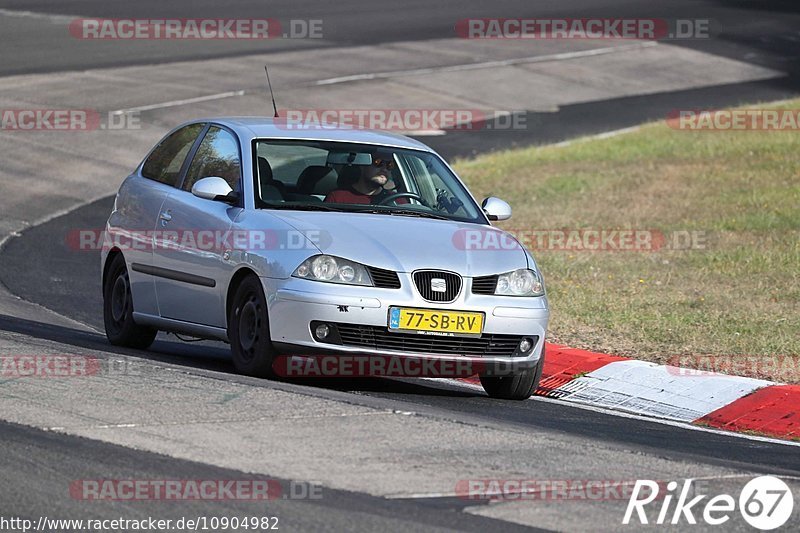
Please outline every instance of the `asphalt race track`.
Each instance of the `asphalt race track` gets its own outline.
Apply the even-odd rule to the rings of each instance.
[[[449,382],[378,379],[328,379],[297,382],[307,386],[406,402],[425,407],[443,409],[450,414],[487,421],[500,421],[513,424],[523,431],[550,430],[657,451],[666,439],[670,442],[669,450],[660,451],[677,458],[685,455],[699,457],[711,463],[743,466],[748,465],[780,469],[786,473],[800,473],[800,468],[795,453],[786,453],[786,446],[761,443],[756,446],[751,442],[718,434],[678,429],[649,422],[602,415],[543,400],[516,403],[488,400],[483,393]],[[26,231],[25,237],[11,240],[3,252],[3,269],[0,274],[12,292],[47,306],[62,315],[69,316],[102,332],[102,299],[97,280],[99,273],[99,252],[70,253],[66,246],[62,228],[79,227],[94,227],[106,217],[111,203],[105,199]],[[152,360],[178,365],[188,370],[195,368],[228,374],[225,379],[238,379],[229,360],[227,346],[222,343],[208,342],[201,347],[180,342],[173,336],[162,334],[150,350],[143,352],[108,346],[102,333],[83,332],[77,337],[66,328],[50,327],[46,338],[78,347],[132,354]],[[3,329],[28,334],[38,326],[29,322],[16,326],[13,319],[0,317]],[[41,284],[52,270],[52,265],[59,265],[59,271],[81,274]],[[27,258],[37,252],[42,260],[26,267]],[[11,272],[25,272],[25,276],[8,276],[5,269]],[[758,448],[758,454],[753,454],[754,446]]]
[[[0,132],[0,356],[69,354],[99,360],[100,374],[75,380],[0,379],[0,517],[101,518],[277,516],[283,531],[618,530],[627,500],[472,502],[459,496],[457,486],[466,479],[631,480],[703,480],[717,493],[738,491],[743,481],[760,474],[776,474],[796,486],[800,476],[800,449],[796,445],[625,416],[539,398],[521,402],[493,401],[475,387],[454,381],[388,379],[268,381],[235,375],[225,343],[186,343],[162,333],[148,352],[111,347],[103,334],[98,252],[72,250],[66,236],[76,228],[102,229],[120,181],[157,139],[178,122],[200,115],[266,113],[261,65],[271,62],[280,107],[343,106],[352,98],[385,108],[402,95],[404,108],[435,98],[442,107],[474,105],[526,114],[528,128],[509,132],[495,129],[418,136],[446,157],[467,156],[503,147],[550,143],[619,129],[662,118],[673,109],[716,107],[789,98],[800,94],[800,6],[790,1],[676,1],[660,7],[637,1],[483,2],[310,2],[210,1],[137,2],[29,0],[0,0],[0,108],[93,107],[103,112],[134,109],[141,114],[141,130],[82,134]],[[453,38],[453,22],[468,17],[578,17],[708,18],[714,21],[714,38],[590,53],[609,43],[545,43],[533,50],[496,43],[468,45]],[[94,43],[71,40],[64,29],[72,18],[79,17],[268,17],[324,20],[324,39],[205,43],[167,42]],[[267,479],[282,486],[319,486],[321,497],[259,501],[87,501],[69,495],[72,482],[90,479]],[[497,60],[530,61],[531,65],[490,67],[490,75],[469,83],[446,70],[454,65]],[[399,73],[380,82],[358,81],[321,85],[320,80],[386,71]],[[617,83],[569,83],[578,73],[615,71]],[[751,530],[738,516],[724,527],[735,532]],[[505,79],[506,92],[494,86],[491,76]],[[408,76],[407,70],[423,66],[432,72]]]
[[[72,480],[79,476],[102,478],[112,474],[121,479],[163,478],[168,479],[263,479],[257,476],[154,454],[145,453],[92,440],[47,433],[31,428],[2,423],[0,427],[3,435],[4,449],[2,467],[8,479],[29,479],[25,486],[3,491],[3,505],[14,509],[14,515],[36,521],[45,508],[50,516],[82,514],[82,510],[61,505],[65,491],[52,480]],[[262,515],[279,518],[278,525],[305,530],[347,529],[353,525],[353,516],[357,516],[360,527],[375,529],[390,527],[394,529],[423,527],[432,531],[454,528],[463,531],[480,531],[501,527],[510,531],[525,531],[530,529],[492,519],[459,512],[458,506],[426,505],[417,501],[393,500],[343,491],[326,490],[323,498],[299,500],[277,498],[261,504],[231,501],[189,503],[176,506],[174,502],[160,501],[151,506],[123,505],[113,502],[92,502],[92,514],[98,517],[144,519],[153,516],[178,521],[181,517]],[[51,458],[52,466],[43,477],[41,465],[29,459],[33,456]],[[272,478],[286,487],[290,486],[291,480],[279,480]]]
[[[264,44],[245,43],[211,43],[216,47],[203,52],[187,46],[158,47],[140,42],[124,52],[110,45],[89,54],[74,47],[54,55],[54,45],[62,44],[62,36],[41,26],[26,27],[24,19],[38,20],[33,15],[118,18],[128,17],[167,18],[268,17],[284,20],[293,18],[322,19],[326,27],[321,46],[372,45],[394,42],[437,39],[453,32],[454,21],[471,17],[499,17],[578,18],[584,16],[627,18],[706,18],[715,22],[714,40],[686,42],[687,46],[704,48],[720,55],[733,57],[750,54],[749,59],[769,66],[798,64],[798,44],[790,38],[797,32],[796,17],[798,6],[791,0],[709,0],[703,1],[677,0],[668,4],[651,6],[644,2],[618,0],[599,4],[590,0],[572,0],[565,2],[518,2],[514,0],[496,0],[489,7],[479,0],[447,0],[431,5],[423,0],[412,0],[401,4],[385,0],[377,0],[366,5],[356,2],[335,5],[322,2],[312,2],[299,6],[291,0],[270,1],[267,7],[261,0],[241,0],[231,5],[210,0],[162,2],[155,0],[143,0],[134,4],[101,0],[84,0],[73,2],[54,0],[2,0],[0,8],[10,11],[3,22],[4,35],[12,37],[20,46],[4,47],[1,60],[3,74],[76,70],[104,66],[115,66],[260,53]],[[281,41],[280,49],[309,47],[302,41]]]
[[[662,6],[636,1],[613,1],[600,6],[590,0],[574,0],[567,2],[519,2],[515,0],[494,1],[489,12],[480,0],[429,2],[419,1],[398,3],[382,0],[363,6],[353,1],[354,14],[340,6],[318,2],[300,7],[292,0],[269,2],[268,15],[261,0],[239,0],[234,14],[241,18],[269,16],[283,21],[295,18],[323,19],[325,26],[324,39],[274,39],[265,44],[242,41],[205,42],[202,48],[187,42],[130,41],[121,47],[114,43],[77,41],[53,30],[53,24],[65,24],[77,17],[162,17],[189,16],[196,17],[232,17],[227,5],[210,0],[195,2],[113,2],[94,0],[76,2],[7,0],[0,2],[0,30],[6,40],[17,44],[0,49],[0,75],[55,72],[229,57],[253,57],[255,64],[261,64],[257,54],[304,50],[313,56],[315,50],[433,40],[453,34],[454,21],[474,16],[579,18],[583,16],[628,18],[655,17],[711,20],[712,39],[677,40],[674,45],[779,70],[785,74],[777,79],[720,84],[683,90],[648,91],[646,96],[618,97],[560,106],[556,112],[542,112],[536,109],[514,108],[527,117],[527,129],[512,131],[494,130],[490,135],[456,134],[426,140],[445,156],[470,155],[495,149],[559,141],[582,135],[619,129],[662,117],[677,108],[708,108],[788,98],[800,91],[800,44],[797,40],[797,4],[791,0],[722,0],[704,1],[682,0]],[[365,62],[358,71],[384,71],[387,64]],[[626,75],[647,77],[653,66]],[[276,78],[280,105],[280,79]]]

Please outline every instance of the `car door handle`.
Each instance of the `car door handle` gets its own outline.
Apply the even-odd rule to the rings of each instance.
[[[162,224],[165,224],[173,219],[170,211],[168,209],[167,211],[161,212],[159,216],[159,218],[162,222]]]

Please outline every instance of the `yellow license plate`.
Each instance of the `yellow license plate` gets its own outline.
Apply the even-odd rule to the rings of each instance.
[[[389,331],[414,331],[424,334],[455,336],[481,336],[484,317],[484,313],[474,312],[452,311],[391,307],[389,311]]]

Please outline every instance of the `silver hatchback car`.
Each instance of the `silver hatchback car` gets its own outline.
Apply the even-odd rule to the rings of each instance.
[[[209,118],[181,125],[162,139],[121,186],[105,229],[101,258],[105,329],[110,343],[147,349],[159,330],[229,342],[236,371],[255,376],[275,377],[276,358],[357,355],[387,359],[417,358],[427,362],[473,362],[488,395],[499,398],[525,399],[535,391],[541,376],[549,311],[543,280],[532,255],[511,235],[491,225],[490,221],[510,218],[511,208],[501,200],[489,197],[479,205],[446,162],[426,145],[404,136],[366,130],[298,125],[266,118]]]

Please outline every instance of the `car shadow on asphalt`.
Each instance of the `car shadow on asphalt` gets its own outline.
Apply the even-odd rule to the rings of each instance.
[[[108,355],[122,355],[134,357],[147,361],[176,365],[192,369],[208,370],[238,376],[231,361],[228,347],[221,343],[211,341],[199,343],[170,341],[162,333],[148,350],[138,350],[110,345],[104,335],[99,333],[0,314],[0,330],[51,341],[87,350],[98,351]],[[385,378],[365,378],[310,378],[280,379],[281,382],[343,392],[383,393],[405,395],[417,395],[459,398],[481,396],[480,392],[472,392],[435,384],[430,381],[410,381]],[[41,355],[33,353],[20,353],[16,355]]]

